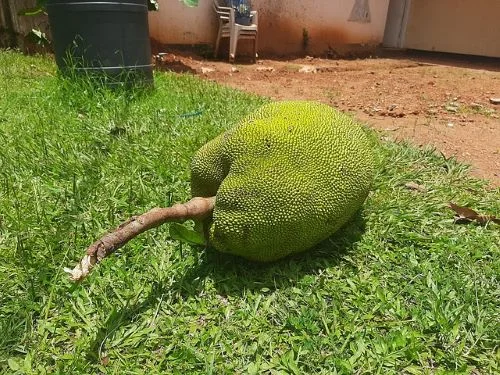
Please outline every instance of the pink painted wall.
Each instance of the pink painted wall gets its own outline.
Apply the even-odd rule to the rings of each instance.
[[[383,38],[389,0],[252,0],[253,8],[259,12],[259,53],[283,55],[304,52],[314,54],[344,52],[361,48],[377,46],[382,42]],[[160,12],[150,12],[150,32],[153,39],[162,44],[214,44],[217,25],[212,7],[212,0],[201,0],[198,8],[188,8],[177,0],[159,0]],[[359,10],[366,9],[366,3],[369,8],[369,20],[365,19],[363,12],[358,13],[357,21],[349,20],[356,4]],[[304,51],[304,35],[307,35],[307,47]]]

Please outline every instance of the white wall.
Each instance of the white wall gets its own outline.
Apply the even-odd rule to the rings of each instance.
[[[389,0],[252,0],[253,8],[259,12],[259,52],[273,54],[290,54],[303,52],[304,29],[308,37],[307,53],[323,53],[329,50],[342,52],[352,48],[376,46],[382,42],[383,38]],[[150,34],[153,39],[162,44],[189,44],[214,43],[216,28],[215,16],[212,10],[212,0],[201,0],[198,8],[188,8],[177,0],[159,0],[160,12],[150,12]],[[365,23],[347,21],[356,2],[369,1],[371,22]]]
[[[404,47],[408,48],[435,51],[469,54],[500,57],[500,0],[412,0],[409,19]]]

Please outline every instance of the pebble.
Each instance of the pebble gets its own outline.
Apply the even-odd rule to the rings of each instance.
[[[262,67],[258,67],[257,66],[256,71],[261,72],[273,72],[275,69],[273,67],[265,66],[260,66]]]
[[[299,69],[299,73],[316,73],[317,71],[316,67],[315,67],[311,65],[304,65]]]
[[[206,74],[214,72],[215,70],[214,68],[206,67],[201,67],[201,70],[202,74]]]

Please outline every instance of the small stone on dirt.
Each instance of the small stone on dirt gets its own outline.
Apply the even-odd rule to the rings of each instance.
[[[489,100],[491,104],[498,105],[500,104],[500,97],[498,98],[490,98]]]
[[[208,74],[216,71],[215,70],[214,68],[206,67],[201,67],[201,70],[202,74]]]
[[[260,66],[262,67],[258,67],[257,66],[256,71],[261,72],[273,72],[275,69],[273,67],[267,66]]]
[[[316,73],[317,71],[316,67],[315,67],[311,65],[303,65],[299,70],[300,73]]]
[[[234,73],[239,72],[240,70],[239,68],[232,66],[231,68],[231,72]]]

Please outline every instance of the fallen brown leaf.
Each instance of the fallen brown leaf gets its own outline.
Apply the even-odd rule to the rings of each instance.
[[[492,215],[486,215],[480,214],[474,210],[470,208],[458,205],[450,201],[449,206],[450,210],[451,209],[456,213],[455,218],[455,223],[469,223],[475,221],[480,224],[484,225],[491,221],[497,224],[500,224],[500,219]]]

